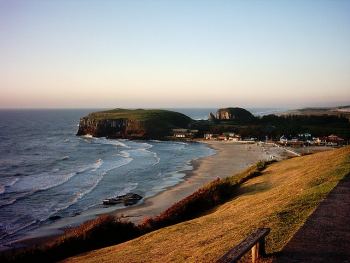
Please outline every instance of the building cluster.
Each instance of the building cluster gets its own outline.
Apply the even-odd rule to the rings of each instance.
[[[196,137],[199,131],[198,130],[184,129],[173,129],[173,137],[179,139],[192,139]]]
[[[285,146],[293,146],[295,147],[316,145],[314,146],[340,146],[345,144],[345,140],[337,135],[332,135],[321,137],[314,137],[309,133],[303,133],[296,136],[288,136],[284,135],[277,139],[268,141],[272,143],[276,143]],[[208,133],[204,133],[203,139],[208,140],[230,141],[234,142],[253,142],[258,141],[258,138],[249,137],[243,138],[239,134],[232,132],[227,132],[220,134]],[[199,131],[190,129],[173,129],[173,138],[184,140],[188,139],[199,138]],[[265,140],[267,141],[267,136]]]
[[[258,139],[256,138],[242,138],[240,135],[233,132],[226,132],[228,133],[219,134],[205,133],[204,135],[204,139],[207,140],[213,140],[230,141],[255,141]]]
[[[312,135],[308,133],[303,133],[305,134],[298,134],[298,136],[284,136],[286,135],[281,136],[279,141],[277,142],[280,144],[286,146],[303,146],[307,145],[326,146],[340,146],[344,144],[345,142],[346,141],[342,138],[338,136],[332,134],[332,135],[321,137],[312,137]]]

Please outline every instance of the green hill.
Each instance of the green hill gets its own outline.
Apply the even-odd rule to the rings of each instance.
[[[84,135],[89,134],[96,137],[102,137],[140,139],[162,139],[171,134],[171,129],[176,128],[185,128],[189,127],[193,120],[185,115],[177,112],[164,110],[142,109],[137,109],[133,110],[127,109],[116,109],[112,110],[91,113],[87,116],[81,119],[79,125],[79,129],[77,135]]]
[[[174,125],[178,125],[182,126],[187,125],[192,120],[188,116],[174,111],[154,109],[124,109],[119,108],[110,110],[91,113],[87,116],[90,118],[99,120],[100,119],[129,119],[143,121],[162,121],[167,123],[171,123]]]

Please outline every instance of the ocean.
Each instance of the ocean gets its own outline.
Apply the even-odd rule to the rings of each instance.
[[[0,246],[4,246],[22,238],[29,232],[44,226],[49,225],[62,218],[75,217],[94,209],[103,209],[102,200],[106,198],[131,192],[135,192],[146,198],[154,195],[182,181],[186,171],[192,170],[191,161],[196,159],[214,154],[214,150],[201,143],[196,143],[149,141],[109,140],[105,138],[76,137],[79,119],[97,109],[68,109],[66,110],[0,110]],[[183,113],[195,119],[206,119],[209,113],[217,109],[172,109]],[[250,109],[253,114],[260,115],[280,111],[277,109]],[[115,209],[122,208],[122,205],[116,205]]]

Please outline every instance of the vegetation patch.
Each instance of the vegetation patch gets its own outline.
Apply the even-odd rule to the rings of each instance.
[[[191,118],[183,114],[177,112],[165,110],[149,109],[137,109],[133,110],[129,109],[115,109],[111,110],[91,113],[87,116],[92,119],[127,119],[143,121],[151,121],[156,120],[154,121],[173,122],[178,122],[184,125],[188,125],[192,120]]]
[[[261,174],[261,171],[265,169],[267,165],[275,161],[261,161],[240,174],[222,179],[218,179],[201,188],[189,196],[178,202],[162,213],[160,215],[153,218],[146,219],[141,226],[144,228],[156,229],[174,224],[197,217],[199,215],[227,201],[236,195],[237,195],[237,190],[241,184],[252,178]]]
[[[52,241],[47,244],[17,251],[10,251],[5,253],[0,256],[0,262],[54,262],[76,254],[122,242],[139,236],[141,232],[139,228],[132,223],[123,221],[112,216],[101,216],[96,219],[87,222],[75,228],[69,229],[61,236]]]

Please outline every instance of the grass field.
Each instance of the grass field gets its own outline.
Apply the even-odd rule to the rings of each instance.
[[[273,164],[263,171],[261,175],[253,178],[241,185],[232,199],[225,203],[211,210],[203,216],[181,223],[160,229],[130,241],[117,245],[97,250],[68,259],[67,262],[198,262],[212,262],[238,243],[256,227],[271,227],[271,232],[267,239],[267,252],[271,254],[280,251],[318,205],[337,184],[340,180],[350,174],[350,146],[336,150],[290,159]]]
[[[96,119],[131,119],[144,121],[149,120],[159,119],[164,120],[169,120],[173,121],[180,120],[188,122],[192,120],[187,116],[183,114],[177,112],[165,110],[149,109],[137,109],[133,110],[129,109],[115,109],[111,110],[103,111],[91,113],[90,112],[89,117]]]

